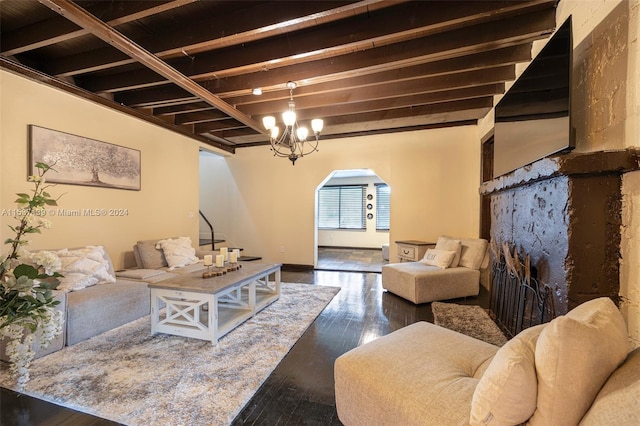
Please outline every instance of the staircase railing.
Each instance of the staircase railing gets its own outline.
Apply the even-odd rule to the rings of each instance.
[[[211,237],[212,250],[215,250],[215,245],[216,241],[215,238],[215,234],[213,226],[201,210],[199,210],[199,213],[210,229]]]

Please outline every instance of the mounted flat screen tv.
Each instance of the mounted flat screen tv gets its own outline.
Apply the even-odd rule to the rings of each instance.
[[[575,147],[571,121],[571,105],[572,38],[572,24],[570,16],[555,33],[537,56],[495,107],[494,148],[494,178],[550,155],[569,151]]]

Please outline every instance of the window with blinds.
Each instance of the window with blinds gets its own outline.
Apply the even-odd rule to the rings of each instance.
[[[386,184],[376,184],[376,230],[389,230],[390,226],[390,187]]]
[[[324,229],[365,229],[365,186],[361,185],[349,185],[347,186],[324,186],[319,191],[318,210],[318,227]]]

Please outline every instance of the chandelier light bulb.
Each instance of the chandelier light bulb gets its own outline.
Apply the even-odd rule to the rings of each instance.
[[[276,121],[275,117],[271,116],[266,116],[264,117],[263,118],[263,124],[266,130],[271,130],[275,125]]]
[[[323,120],[321,119],[313,119],[311,122],[311,126],[313,131],[315,134],[319,134],[322,131],[323,127]]]
[[[270,132],[271,139],[276,140],[279,134],[279,127],[274,125],[275,126],[271,127]]]
[[[297,136],[300,141],[305,141],[307,137],[309,132],[307,128],[305,127],[298,127],[296,132]]]
[[[289,110],[282,114],[283,121],[286,126],[293,126],[293,125],[296,121],[296,115],[295,111]]]

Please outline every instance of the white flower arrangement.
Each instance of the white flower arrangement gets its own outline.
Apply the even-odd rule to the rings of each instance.
[[[9,226],[17,235],[5,241],[10,247],[9,253],[0,260],[0,338],[8,339],[6,350],[11,365],[10,372],[20,390],[29,380],[29,367],[35,356],[33,346],[36,341],[44,349],[61,332],[64,320],[63,314],[54,308],[59,302],[54,299],[52,292],[59,284],[61,261],[55,253],[44,251],[32,254],[23,248],[30,242],[23,237],[31,233],[41,233],[40,229],[50,229],[51,222],[43,218],[46,206],[54,206],[58,204],[46,190],[51,185],[45,185],[44,174],[53,169],[45,163],[35,163],[40,175],[29,176],[28,180],[36,184],[32,194],[19,193],[16,202],[23,211],[17,218],[18,226]],[[23,262],[20,258],[28,260]]]

